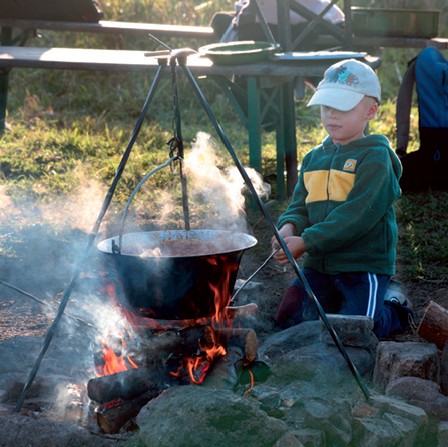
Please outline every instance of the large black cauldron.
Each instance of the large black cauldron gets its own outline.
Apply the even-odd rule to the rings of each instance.
[[[241,258],[245,250],[255,246],[258,240],[247,234],[216,230],[170,230],[166,231],[141,232],[122,235],[121,245],[118,236],[104,240],[98,244],[98,249],[114,261],[129,306],[142,315],[158,319],[192,319],[214,315],[216,307],[222,309],[227,305],[233,291]]]

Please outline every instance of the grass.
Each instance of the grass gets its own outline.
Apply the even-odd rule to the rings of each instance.
[[[20,69],[11,71],[7,120],[12,128],[1,137],[0,158],[0,191],[8,194],[19,207],[28,202],[45,203],[78,193],[91,178],[105,186],[109,185],[131,134],[152,81],[152,77],[142,74],[133,74]],[[445,220],[447,209],[447,193],[433,191],[419,194],[404,194],[397,206],[401,233],[399,251],[403,279],[447,280],[447,235]],[[115,207],[121,208],[137,183],[147,172],[167,160],[169,153],[167,143],[173,135],[173,103],[171,86],[168,80],[159,87],[114,198]],[[233,1],[203,2],[193,1],[175,2],[140,0],[111,0],[102,4],[107,18],[113,20],[140,21],[202,25],[208,24],[214,11],[233,9]],[[378,118],[372,123],[370,131],[386,135],[395,144],[395,103],[397,91],[408,60],[417,54],[417,50],[385,50],[379,76],[382,82],[384,100]],[[136,199],[136,211],[143,220],[155,219],[162,209],[167,210],[167,190],[172,192],[178,205],[180,194],[178,176],[164,169],[152,177]],[[221,92],[210,82],[198,80],[216,116],[244,164],[248,162],[248,136],[233,110]],[[94,36],[65,35],[46,32],[32,44],[43,45],[112,47],[147,49],[159,49],[152,40],[139,38],[123,39]],[[200,130],[214,134],[210,122],[186,83],[181,79],[178,86],[181,109],[183,138],[188,151]],[[299,159],[323,138],[324,133],[319,123],[319,111],[306,109],[306,99],[296,104],[298,153]],[[275,133],[263,133],[263,175],[268,179],[275,171]],[[224,148],[217,142],[215,165],[223,168],[233,164]],[[414,105],[410,143],[411,150],[418,149],[417,111]],[[211,210],[197,201],[194,210],[194,219],[205,215]],[[199,42],[167,42],[172,46],[198,46]],[[1,244],[0,253],[8,250]]]

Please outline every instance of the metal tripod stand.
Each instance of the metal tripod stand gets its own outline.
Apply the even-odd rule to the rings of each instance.
[[[25,399],[26,395],[34,380],[42,361],[54,335],[85,262],[99,230],[101,224],[125,167],[150,105],[156,93],[157,87],[168,64],[170,65],[175,99],[175,122],[174,131],[180,157],[184,156],[181,135],[181,128],[180,113],[177,103],[176,71],[178,67],[186,76],[219,137],[227,149],[251,194],[257,206],[269,225],[280,246],[284,251],[296,274],[339,351],[343,357],[362,392],[367,400],[371,399],[368,390],[337,334],[328,319],[325,312],[311,288],[306,278],[286,245],[265,205],[258,195],[254,186],[248,174],[236,154],[229,139],[216,119],[205,97],[196,80],[187,65],[187,56],[193,54],[194,50],[185,49],[181,50],[173,50],[170,55],[159,59],[159,65],[139,117],[104,201],[98,217],[94,225],[72,278],[62,297],[57,314],[45,337],[43,345],[15,407],[15,411],[19,412]],[[189,230],[189,218],[187,184],[183,172],[181,159],[181,166],[180,173],[182,185],[182,197],[185,228]]]

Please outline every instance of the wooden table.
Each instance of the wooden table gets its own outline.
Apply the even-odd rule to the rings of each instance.
[[[302,53],[293,53],[294,57],[289,60],[278,60],[255,64],[224,66],[213,65],[210,60],[196,57],[188,59],[188,67],[196,75],[209,77],[223,89],[249,133],[250,165],[261,172],[262,156],[261,130],[264,126],[264,116],[275,116],[271,128],[276,129],[277,145],[277,197],[282,198],[291,194],[297,180],[297,153],[294,91],[302,89],[306,77],[321,77],[325,69],[336,60],[332,57],[322,58],[313,52]],[[157,59],[151,58],[143,51],[55,48],[20,47],[15,45],[23,45],[31,34],[39,30],[85,33],[133,35],[146,35],[151,34],[160,39],[168,38],[199,39],[207,43],[215,39],[212,28],[206,27],[108,21],[101,21],[97,23],[0,19],[1,34],[0,59],[0,132],[4,129],[8,86],[8,73],[11,68],[41,68],[52,69],[154,71],[158,64]],[[352,38],[350,32],[350,19],[345,32],[351,36],[342,35],[340,30],[334,30],[333,36],[323,36],[316,46],[323,48],[337,45],[341,48],[372,49],[380,46],[403,47],[422,47],[433,45],[439,48],[448,48],[448,39],[382,38]],[[280,42],[285,51],[293,52],[288,23],[281,25]],[[298,8],[291,0],[278,2],[279,18],[289,17],[289,7]],[[247,82],[243,88],[232,82],[234,76],[244,77]],[[358,53],[344,52],[335,57],[359,57]],[[344,12],[348,14],[351,4],[350,0],[344,0]],[[13,37],[13,29],[23,30],[23,36]],[[266,85],[275,85],[268,89]]]
[[[186,65],[194,76],[205,76],[222,86],[249,133],[249,142],[250,166],[262,173],[262,154],[261,149],[262,117],[269,113],[273,113],[275,117],[273,126],[277,136],[277,197],[282,198],[291,193],[297,181],[297,164],[288,164],[288,154],[291,160],[296,157],[296,147],[290,145],[287,136],[295,133],[295,111],[284,107],[275,100],[263,102],[266,92],[265,85],[273,85],[274,92],[271,88],[269,94],[278,98],[293,94],[289,85],[303,83],[305,78],[311,76],[321,77],[326,68],[336,61],[350,57],[362,58],[362,53],[342,52],[325,52],[323,53],[294,53],[294,55],[277,55],[275,59],[251,64],[233,65],[215,65],[207,58],[193,55],[186,58]],[[35,69],[58,69],[124,71],[141,71],[154,72],[168,56],[160,57],[148,56],[148,52],[140,51],[85,49],[0,46],[0,69],[22,68]],[[235,76],[244,77],[248,82],[244,90],[246,105],[236,98],[234,89],[238,87],[230,80]],[[286,167],[286,179],[284,173]]]

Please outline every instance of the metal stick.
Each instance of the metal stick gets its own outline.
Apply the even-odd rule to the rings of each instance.
[[[121,254],[122,244],[123,235],[126,217],[130,206],[134,198],[137,193],[141,188],[146,181],[154,174],[160,170],[170,165],[171,163],[180,157],[176,155],[170,158],[164,163],[155,168],[148,173],[142,178],[133,191],[130,196],[125,206],[122,216],[120,229],[118,241],[118,253]]]
[[[247,279],[238,289],[233,295],[230,302],[234,301],[239,293],[267,264],[272,258],[280,249],[281,248],[277,248],[277,249],[273,251],[258,269],[250,275]]]
[[[56,307],[49,303],[36,297],[33,295],[11,284],[0,279],[0,284],[17,292],[43,305],[55,310]],[[92,324],[74,315],[65,312],[65,316],[74,320],[78,323],[84,326],[99,332],[99,329]]]
[[[152,34],[150,33],[148,33],[148,36],[154,40],[162,46],[171,52],[172,50],[172,48],[171,48],[162,41]]]

